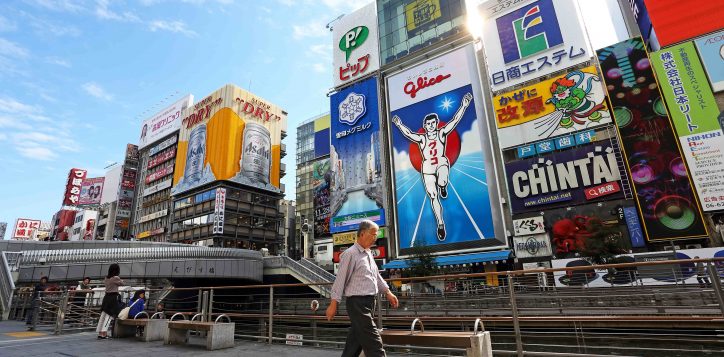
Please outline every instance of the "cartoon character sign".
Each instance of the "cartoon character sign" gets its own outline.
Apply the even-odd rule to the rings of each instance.
[[[494,218],[500,217],[496,200],[500,195],[488,145],[485,121],[480,108],[475,106],[481,96],[477,86],[477,66],[472,46],[462,48],[423,63],[387,78],[391,145],[393,170],[399,251],[402,256],[415,253],[412,248],[423,245],[435,252],[469,250],[504,245],[497,237],[504,237],[504,233],[495,230],[502,227],[502,223]]]
[[[513,91],[500,94],[493,98],[501,148],[507,148],[535,142],[557,136],[564,135],[612,123],[611,115],[606,105],[606,95],[595,65],[569,72],[562,76],[551,79]]]
[[[422,160],[422,181],[427,195],[430,201],[437,225],[437,239],[444,242],[446,235],[445,224],[442,212],[442,207],[440,200],[448,197],[447,188],[451,163],[448,159],[446,152],[446,145],[448,141],[448,137],[455,129],[462,119],[465,112],[472,100],[472,93],[466,93],[463,97],[459,108],[449,123],[441,123],[437,113],[431,113],[426,115],[423,120],[424,133],[414,133],[400,121],[400,117],[396,115],[391,119],[405,138],[417,144]]]

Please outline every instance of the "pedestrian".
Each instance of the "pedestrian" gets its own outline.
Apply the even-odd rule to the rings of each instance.
[[[711,285],[711,283],[705,269],[703,262],[700,261],[696,263],[697,280],[701,288],[707,287]],[[699,259],[699,257],[695,255],[694,259]]]
[[[106,278],[104,279],[105,291],[105,295],[102,301],[101,313],[96,330],[98,334],[98,339],[108,339],[107,333],[110,327],[112,320],[117,317],[121,309],[121,304],[119,292],[119,287],[125,285],[119,276],[120,274],[120,269],[119,265],[114,263],[109,266],[108,272]]]
[[[131,308],[129,310],[128,319],[133,319],[140,313],[144,311],[145,301],[145,289],[141,289],[134,292],[134,294],[127,305]],[[139,336],[142,336],[144,331],[143,326],[138,326],[135,333]]]
[[[26,325],[29,325],[28,331],[33,331],[35,328],[36,316],[39,309],[39,302],[41,297],[40,294],[48,289],[48,276],[42,276],[39,283],[34,287],[33,292],[31,298],[31,305],[27,312],[26,317]]]
[[[370,247],[375,243],[379,226],[370,220],[364,220],[359,224],[356,243],[341,255],[338,274],[332,287],[330,304],[326,311],[327,320],[331,321],[336,315],[338,305],[341,301],[342,297],[346,297],[346,309],[351,323],[343,352],[341,357],[357,357],[363,350],[366,357],[375,357],[386,356],[381,337],[374,322],[372,314],[374,307],[376,294],[383,292],[393,308],[398,308],[398,298],[389,289],[388,285],[382,278],[371,254]]]
[[[84,278],[75,289],[71,311],[74,311],[79,323],[82,325],[85,320],[84,316],[86,315],[83,309],[88,303],[90,293],[86,291],[91,290],[90,282],[92,278],[88,277],[84,277]]]

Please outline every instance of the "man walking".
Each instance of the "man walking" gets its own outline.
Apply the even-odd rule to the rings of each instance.
[[[342,357],[357,357],[363,350],[366,357],[375,357],[386,356],[382,341],[372,316],[376,295],[380,292],[385,293],[387,299],[394,309],[398,307],[398,300],[381,276],[372,256],[370,248],[375,243],[379,226],[370,220],[365,220],[360,223],[355,244],[341,254],[338,274],[332,287],[330,306],[326,309],[326,316],[329,322],[334,318],[337,312],[337,307],[344,295],[346,299],[346,307],[351,323]]]

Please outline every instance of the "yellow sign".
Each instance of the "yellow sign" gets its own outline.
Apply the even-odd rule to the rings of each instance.
[[[347,232],[343,233],[333,234],[333,245],[342,245],[353,244],[356,242],[357,234],[356,230],[351,232]],[[377,239],[384,238],[386,235],[386,228],[382,227],[378,230]]]
[[[572,126],[591,115],[588,111],[596,105],[603,104],[598,101],[599,94],[604,92],[595,66],[590,66],[579,70],[572,71],[563,76],[559,76],[531,85],[495,96],[493,102],[496,114],[497,128],[503,128],[518,125],[540,118],[558,111],[562,113],[561,126]]]
[[[442,13],[440,7],[440,0],[416,0],[405,6],[406,26],[408,32],[412,31],[421,26],[434,21],[442,16]]]

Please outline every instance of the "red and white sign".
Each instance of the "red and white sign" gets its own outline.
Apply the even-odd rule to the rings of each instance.
[[[721,3],[717,1],[699,1],[695,2],[676,0],[645,0],[646,9],[657,37],[659,44],[663,47],[667,46],[709,33],[721,30],[724,25],[721,7]]]
[[[173,166],[169,166],[160,169],[157,171],[145,177],[145,183],[148,184],[152,182],[167,176],[173,173],[174,168]]]
[[[104,183],[105,177],[100,177],[98,178],[88,178],[84,180],[83,179],[80,196],[78,204],[83,205],[93,205],[100,204]]]
[[[585,189],[585,195],[586,199],[594,199],[605,196],[615,193],[620,192],[620,187],[618,182],[614,181]]]
[[[151,117],[143,122],[138,147],[142,149],[147,146],[180,129],[181,123],[181,117],[182,111],[193,104],[193,96],[189,94]]]
[[[93,234],[95,227],[96,220],[94,219],[90,219],[86,222],[86,226],[83,238],[83,240],[92,240],[93,238]]]
[[[356,81],[368,75],[376,72],[379,68],[378,29],[377,20],[376,3],[373,2],[356,11],[343,17],[338,21],[334,23],[333,32],[333,74],[335,87]]]
[[[386,252],[386,247],[382,245],[377,246],[370,247],[370,250],[375,260],[379,259],[383,259],[387,257]],[[333,263],[339,263],[341,254],[345,251],[351,247],[342,247],[337,251],[333,251]]]
[[[78,205],[80,198],[81,191],[83,180],[85,180],[87,175],[87,171],[82,169],[72,168],[69,173],[64,196],[63,205],[74,206]]]
[[[31,239],[34,231],[40,228],[41,221],[37,220],[20,218],[16,220],[15,227],[13,233],[12,239]]]
[[[175,148],[173,148],[169,150],[162,153],[157,156],[153,157],[148,163],[147,168],[150,169],[159,165],[173,158],[174,158],[176,153]]]

